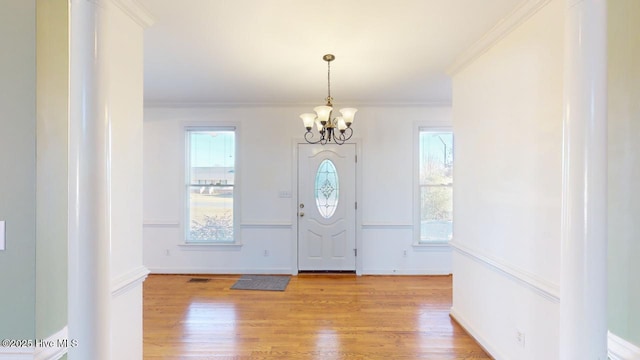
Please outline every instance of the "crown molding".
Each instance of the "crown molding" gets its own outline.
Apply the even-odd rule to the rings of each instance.
[[[526,0],[505,17],[499,21],[496,25],[466,50],[459,55],[453,63],[446,70],[447,74],[453,76],[465,68],[490,49],[497,43],[527,20],[541,9],[547,5],[552,0]]]
[[[114,4],[144,29],[152,26],[155,21],[154,17],[152,16],[150,12],[135,0],[109,0]]]
[[[276,102],[191,102],[153,101],[144,101],[144,108],[257,108],[261,107],[270,108],[283,107],[300,108],[298,107],[312,108],[319,105],[320,102],[313,103],[307,102],[296,103]],[[411,102],[403,103],[399,102],[395,103],[394,102],[384,103],[346,101],[341,103],[353,103],[356,108],[364,108],[395,107],[399,108],[408,107],[451,107],[452,102],[447,100],[445,101],[417,102]],[[334,108],[340,108],[334,103]]]

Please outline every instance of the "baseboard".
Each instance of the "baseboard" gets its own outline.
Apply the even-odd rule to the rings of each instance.
[[[483,338],[480,334],[471,324],[464,316],[459,313],[452,307],[450,310],[450,317],[462,327],[483,349],[490,356],[495,360],[501,360],[508,358],[502,354],[494,347]]]
[[[173,268],[149,267],[150,274],[212,274],[219,275],[256,274],[292,274],[294,270],[290,268],[253,268],[255,269],[243,268],[236,269],[230,268],[222,268],[218,269],[214,268]]]
[[[608,355],[611,360],[640,360],[640,347],[637,346],[629,342],[610,332],[608,332]]]
[[[433,275],[451,275],[451,269],[401,269],[397,270],[383,269],[363,269],[362,274],[365,275],[426,275],[424,276]]]

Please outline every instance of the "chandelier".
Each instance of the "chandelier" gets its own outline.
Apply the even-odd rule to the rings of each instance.
[[[314,108],[315,113],[304,113],[300,115],[306,130],[304,137],[307,142],[313,144],[319,143],[324,145],[332,141],[339,145],[343,144],[352,137],[353,133],[352,125],[357,108],[344,108],[339,110],[342,116],[332,118],[333,104],[330,89],[330,62],[334,60],[335,56],[331,54],[327,54],[322,57],[327,62],[328,70],[327,78],[328,82],[328,95],[326,99],[326,105],[320,106]],[[315,124],[319,137],[313,130]]]

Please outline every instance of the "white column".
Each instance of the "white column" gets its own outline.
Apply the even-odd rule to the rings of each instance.
[[[607,324],[606,320],[607,276],[607,241],[606,236],[607,188],[606,53],[606,0],[566,0],[564,87],[563,180],[560,323],[560,359],[565,360],[607,359]]]
[[[110,360],[110,305],[111,299],[110,280],[110,121],[107,97],[107,70],[105,48],[105,11],[103,2],[96,0],[72,0],[70,10],[70,105],[69,144],[69,248],[68,318],[69,339],[78,341],[78,347],[69,349],[69,360]]]

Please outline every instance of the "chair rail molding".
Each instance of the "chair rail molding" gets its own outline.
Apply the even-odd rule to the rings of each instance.
[[[611,360],[640,360],[640,347],[637,346],[625,340],[614,334],[609,331],[608,334],[608,355]]]
[[[459,242],[451,241],[450,245],[455,251],[490,268],[495,271],[502,274],[511,279],[523,285],[544,298],[554,303],[560,303],[559,286],[542,279],[521,269],[515,267],[499,259],[491,257],[480,252],[467,247]]]
[[[145,266],[140,266],[112,280],[111,289],[112,287],[112,296],[116,297],[127,292],[133,288],[142,284],[147,277],[150,272]]]

